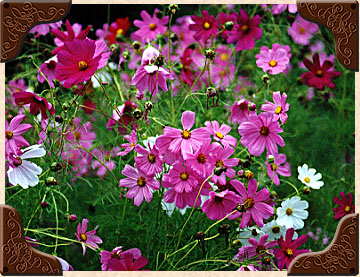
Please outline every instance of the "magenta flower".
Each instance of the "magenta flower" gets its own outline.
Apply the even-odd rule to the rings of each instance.
[[[281,271],[283,269],[286,264],[287,269],[288,268],[293,259],[300,254],[309,252],[309,250],[307,249],[298,250],[297,248],[304,244],[308,239],[306,235],[302,235],[298,238],[296,240],[292,241],[294,234],[294,228],[291,228],[286,231],[285,240],[284,240],[282,235],[278,242],[280,249],[274,249],[274,253],[275,257],[278,261],[278,267]]]
[[[127,271],[138,270],[147,264],[147,260],[144,256],[143,258],[140,249],[134,248],[124,251],[123,252],[121,246],[113,249],[113,251],[111,252],[105,250],[100,253],[102,266],[102,271]]]
[[[350,193],[347,194],[347,197],[344,191],[343,191],[341,192],[340,193],[340,198],[336,196],[335,196],[333,200],[339,207],[337,207],[333,208],[334,214],[334,219],[336,220],[348,214],[354,213],[355,207],[355,206],[353,203],[353,195]]]
[[[273,15],[282,14],[280,13],[284,12],[287,8],[289,13],[295,13],[297,12],[297,8],[296,4],[276,4],[272,5],[272,11]]]
[[[226,180],[225,176],[229,177],[230,178],[234,178],[236,174],[235,170],[231,167],[233,167],[237,166],[239,162],[239,158],[229,158],[233,154],[235,150],[230,146],[224,146],[224,148],[220,145],[218,145],[218,147],[214,149],[212,157],[211,156],[214,166],[215,164],[215,174],[211,177],[211,181],[216,184],[224,185],[226,184]]]
[[[262,112],[263,111],[268,112],[274,115],[274,119],[278,120],[279,119],[283,124],[287,121],[288,117],[286,113],[289,109],[290,104],[286,103],[287,96],[286,92],[281,95],[280,91],[275,91],[277,92],[273,92],[273,99],[274,103],[267,101],[267,104],[263,104],[261,107]]]
[[[286,161],[286,155],[282,154],[274,154],[274,161],[271,163],[267,161],[265,161],[265,162],[267,166],[268,175],[270,178],[274,183],[274,184],[278,186],[280,184],[280,180],[279,179],[278,174],[284,176],[291,176],[290,164]]]
[[[314,87],[321,91],[325,89],[325,86],[330,87],[328,88],[334,89],[335,85],[332,80],[338,78],[342,73],[337,71],[332,70],[333,64],[331,61],[327,60],[320,64],[319,54],[317,53],[313,55],[313,62],[305,58],[304,63],[305,65],[310,71],[302,74],[301,77],[309,87]]]
[[[196,151],[201,145],[203,140],[209,137],[209,134],[206,128],[200,128],[190,131],[193,126],[195,122],[195,113],[191,111],[185,111],[182,115],[181,122],[182,120],[183,131],[170,127],[166,126],[164,130],[164,136],[172,139],[172,140],[169,146],[169,150],[174,153],[182,152],[183,153],[188,152],[192,153]]]
[[[212,122],[206,121],[205,124],[209,131],[213,136],[214,140],[220,142],[224,146],[229,145],[235,147],[237,143],[237,139],[232,136],[227,134],[231,131],[231,127],[223,123],[220,128],[218,121],[210,121]]]
[[[173,32],[177,34],[178,40],[182,50],[186,48],[188,46],[193,43],[197,43],[193,36],[197,32],[189,30],[189,25],[195,23],[191,20],[191,16],[184,16],[179,18],[176,21],[177,25],[174,25],[171,27]]]
[[[209,138],[204,141],[204,142],[202,146],[195,151],[195,153],[185,152],[183,155],[186,162],[186,166],[191,168],[197,172],[200,175],[204,177],[208,177],[211,173],[214,168],[214,165],[210,156],[216,146],[215,144],[211,144],[211,139]]]
[[[53,50],[52,53],[54,55],[65,48],[64,45],[65,42],[70,42],[76,39],[79,40],[84,40],[91,29],[93,27],[90,25],[85,29],[81,31],[81,26],[79,32],[75,32],[75,26],[74,28],[75,23],[72,27],[68,20],[66,20],[65,24],[67,32],[63,32],[56,28],[51,30],[51,34],[53,34],[59,41],[60,39],[60,43],[58,43],[58,47]]]
[[[136,145],[135,150],[140,155],[135,157],[135,166],[136,168],[150,176],[152,176],[158,173],[162,172],[162,159],[157,148],[155,146],[153,147],[150,146],[150,143],[148,143],[149,150],[146,149],[140,145]]]
[[[29,245],[33,247],[39,247],[39,244],[37,244],[38,240],[36,239],[31,238],[27,236],[24,237],[28,245]]]
[[[115,162],[110,159],[115,156],[115,152],[119,151],[119,147],[115,147],[110,151],[105,150],[102,146],[97,149],[97,148],[93,150],[93,154],[98,158],[92,162],[92,167],[95,171],[97,168],[96,174],[101,178],[102,178],[106,175],[107,171],[108,170],[113,171],[116,167],[116,166]]]
[[[277,134],[283,132],[277,120],[275,120],[273,115],[269,113],[262,113],[257,116],[251,116],[247,122],[242,123],[239,127],[239,132],[242,137],[241,139],[241,143],[243,146],[248,148],[250,154],[255,156],[259,156],[263,153],[266,147],[267,151],[272,154],[278,152],[277,144],[282,147],[286,144],[285,143],[281,136]]]
[[[251,238],[247,241],[251,244],[247,245],[240,248],[238,253],[239,254],[235,255],[234,260],[245,260],[250,259],[256,256],[259,258],[264,257],[267,253],[265,252],[269,252],[272,253],[273,251],[271,248],[275,247],[278,244],[277,241],[273,241],[267,242],[268,236],[270,235],[266,234],[265,235],[261,237],[259,241],[253,238]]]
[[[241,99],[233,104],[231,107],[231,114],[230,118],[233,123],[238,123],[240,124],[248,120],[248,117],[252,115],[256,115],[256,105],[252,103],[245,99]],[[255,106],[255,108],[251,110],[250,111],[250,106]]]
[[[319,29],[318,25],[314,23],[308,21],[304,19],[298,14],[295,20],[291,26],[288,30],[288,33],[292,38],[294,42],[303,45],[308,45],[314,33],[316,33]]]
[[[20,124],[21,122],[25,117],[25,115],[16,115],[11,121],[9,125],[5,119],[5,157],[8,157],[9,154],[12,153],[17,156],[23,153],[19,150],[22,146],[30,146],[30,145],[21,135],[26,132],[33,127],[32,126],[31,124]]]
[[[246,227],[252,217],[259,228],[263,227],[263,220],[268,218],[272,215],[274,211],[272,207],[268,204],[264,202],[268,199],[270,193],[267,188],[263,188],[263,189],[257,192],[258,185],[256,179],[251,179],[248,183],[248,187],[247,190],[243,183],[235,179],[230,181],[231,184],[236,190],[240,195],[241,199],[240,203],[242,204],[245,210],[242,216],[240,227],[242,229]]]
[[[138,170],[128,165],[122,170],[122,174],[129,178],[121,179],[119,183],[120,187],[126,187],[131,189],[126,193],[125,197],[130,199],[134,199],[134,205],[140,206],[145,198],[145,202],[150,202],[152,198],[152,190],[158,190],[160,187],[159,183],[154,177],[147,174],[138,169]]]
[[[110,118],[106,125],[107,129],[112,130],[114,126],[118,123],[118,130],[120,134],[126,134],[127,129],[126,127],[136,130],[137,127],[136,120],[133,116],[133,112],[137,107],[136,103],[134,103],[130,100],[128,100],[122,105],[117,107],[117,110],[113,110],[113,113],[112,118]]]
[[[66,132],[65,139],[71,144],[78,145],[78,144],[82,147],[88,149],[90,149],[96,137],[96,135],[92,130],[92,125],[90,122],[84,123],[81,122],[81,119],[76,117],[77,118],[74,118],[72,122],[71,129],[67,130],[69,132]]]
[[[38,71],[38,73],[37,77],[39,82],[42,83],[45,81],[45,76],[48,81],[51,87],[54,88],[54,84],[53,81],[55,78],[57,61],[57,57],[56,56],[43,63]]]
[[[89,247],[93,249],[97,249],[98,245],[96,244],[101,244],[102,242],[101,238],[97,236],[96,235],[97,225],[94,230],[86,232],[87,231],[88,223],[88,219],[84,218],[77,228],[77,233],[75,233],[75,234],[77,238],[82,244],[83,252],[83,256],[85,255],[87,247]]]
[[[232,13],[227,14],[223,12],[222,12],[217,15],[218,22],[219,24],[223,25],[228,22],[232,22],[234,26],[235,25],[237,21],[239,15],[235,12],[230,12]],[[226,40],[228,36],[230,31],[229,31],[225,29],[222,32],[223,37],[224,37]]]
[[[194,24],[190,24],[189,26],[189,30],[193,31],[197,31],[194,37],[197,41],[201,41],[200,40],[204,41],[208,40],[211,36],[216,37],[218,33],[219,24],[216,20],[216,19],[213,15],[209,15],[209,12],[206,10],[201,11],[202,16],[200,17],[196,15],[192,15],[191,18],[193,20]]]
[[[55,110],[51,104],[44,98],[40,97],[34,93],[33,92],[19,91],[21,92],[17,92],[13,93],[13,97],[15,98],[15,103],[18,105],[23,105],[30,104],[30,113],[36,115],[38,114],[40,109],[40,111],[42,116],[42,119],[47,119],[48,117],[46,111],[49,111],[51,115],[55,115]]]
[[[227,190],[217,193],[211,190],[209,194],[210,198],[209,199],[205,201],[202,207],[203,212],[212,220],[219,220],[223,218],[228,214],[232,212],[236,207],[239,202],[240,202],[241,198],[236,194],[232,191]]]
[[[59,52],[57,56],[58,58],[58,62],[56,70],[56,77],[59,81],[63,81],[62,85],[66,88],[70,88],[72,86],[89,80],[97,70],[105,66],[110,56],[110,52],[106,52],[108,48],[103,40],[94,41],[89,39],[81,40],[77,39],[69,42],[65,42],[64,49]]]
[[[227,40],[227,43],[232,43],[236,42],[236,51],[249,50],[255,47],[255,39],[260,39],[262,36],[262,28],[257,27],[261,22],[261,17],[258,15],[256,15],[251,19],[245,10],[241,9],[240,12],[240,16],[238,16],[237,23],[232,31],[229,32]]]
[[[144,21],[138,20],[134,20],[133,24],[140,29],[136,31],[136,32],[132,34],[131,39],[140,41],[143,43],[148,43],[152,40],[156,40],[158,34],[163,34],[167,31],[167,27],[166,24],[167,24],[169,20],[169,16],[165,16],[165,17],[159,19],[156,15],[156,10],[154,13],[152,17],[144,10],[142,11],[141,11],[140,15],[143,20]]]
[[[117,155],[124,156],[126,155],[134,149],[137,143],[137,135],[135,130],[132,130],[131,134],[129,135],[124,135],[124,137],[129,143],[119,145],[123,148],[125,148],[125,150],[117,153]]]
[[[29,32],[29,33],[33,33],[37,35],[33,36],[36,38],[40,36],[41,35],[45,36],[46,35],[50,32],[50,28],[52,29],[56,28],[60,28],[62,24],[62,21],[58,21],[58,22],[47,24],[40,24],[33,27]]]
[[[271,50],[265,46],[261,46],[260,53],[255,56],[257,60],[256,63],[258,67],[262,68],[265,73],[269,70],[269,74],[275,75],[281,73],[285,71],[290,60],[291,55],[290,52],[290,48],[287,44],[283,46],[278,44],[273,44]]]

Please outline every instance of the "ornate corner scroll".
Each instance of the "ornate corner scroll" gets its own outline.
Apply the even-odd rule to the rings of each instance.
[[[0,273],[4,275],[10,274],[43,275],[62,275],[62,268],[60,262],[54,256],[40,252],[29,245],[25,240],[22,227],[22,223],[20,215],[15,209],[7,205],[0,205]]]
[[[355,71],[359,71],[359,44],[358,40],[359,28],[359,3],[355,0],[332,1],[322,2],[320,1],[316,2],[312,0],[310,1],[298,1],[297,2],[298,13],[304,18],[310,21],[326,26],[333,34],[335,41],[336,56],[340,63],[350,70]]]
[[[354,276],[359,274],[359,214],[351,214],[342,218],[338,225],[334,238],[329,246],[324,251],[305,253],[300,255],[295,258],[290,265],[288,271],[288,275],[347,275]]]
[[[71,0],[41,1],[22,1],[6,0],[1,2],[0,7],[1,22],[0,23],[0,62],[7,62],[15,59],[20,52],[26,35],[29,30],[36,25],[46,23],[56,22],[64,18],[70,9],[71,4]]]

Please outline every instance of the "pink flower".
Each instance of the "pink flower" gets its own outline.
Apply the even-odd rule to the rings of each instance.
[[[267,151],[272,154],[278,152],[277,144],[283,147],[285,143],[281,136],[277,134],[283,132],[277,120],[275,120],[273,115],[269,113],[262,113],[257,116],[251,116],[247,122],[242,123],[239,127],[239,132],[241,136],[241,143],[243,146],[248,148],[250,154],[256,156],[261,155],[264,151],[266,146]]]
[[[227,39],[227,43],[232,43],[236,42],[236,51],[249,50],[255,47],[255,38],[259,40],[262,36],[262,28],[257,27],[261,22],[261,18],[259,15],[255,15],[251,20],[245,9],[240,9],[240,16],[238,16],[237,24],[235,25],[233,30],[229,32],[228,38]]]
[[[218,121],[206,121],[205,124],[209,131],[213,136],[214,140],[220,142],[224,146],[229,145],[235,147],[237,143],[237,139],[232,136],[227,134],[231,131],[231,127],[223,123],[220,128]]]
[[[296,240],[292,241],[294,234],[294,228],[291,228],[286,231],[285,239],[285,241],[281,235],[281,237],[278,241],[278,243],[280,247],[280,249],[274,249],[274,253],[275,257],[278,261],[278,267],[281,271],[283,269],[286,264],[287,269],[288,268],[294,258],[300,254],[309,252],[309,250],[307,249],[298,250],[297,248],[304,244],[308,239],[306,235],[302,235],[298,238]]]
[[[48,81],[51,87],[54,88],[54,84],[53,81],[55,78],[57,61],[57,57],[56,56],[41,64],[40,69],[39,68],[37,77],[39,82],[42,83],[45,81],[45,76]]]
[[[274,154],[274,161],[271,163],[267,161],[265,161],[265,162],[267,166],[268,175],[270,178],[274,183],[274,184],[278,186],[280,184],[280,180],[279,179],[278,174],[284,176],[291,176],[290,164],[286,162],[286,156],[283,154]]]
[[[269,70],[269,74],[275,75],[285,71],[290,60],[291,55],[290,52],[290,48],[287,44],[283,46],[278,44],[273,44],[272,50],[265,46],[261,47],[260,53],[255,56],[257,60],[256,63],[258,67],[262,68],[265,73]]]
[[[337,207],[333,208],[334,214],[334,219],[336,220],[343,217],[348,214],[354,213],[355,207],[355,206],[353,203],[353,195],[350,193],[347,194],[347,197],[344,191],[343,191],[341,192],[340,193],[340,198],[336,196],[335,196],[333,200],[337,205],[340,205]]]
[[[297,8],[296,4],[276,4],[272,6],[272,13],[275,15],[280,14],[288,8],[289,13],[295,13],[297,12]]]
[[[102,146],[97,149],[97,148],[93,150],[93,154],[97,157],[97,160],[93,160],[92,167],[95,171],[97,168],[97,170],[96,174],[101,178],[102,178],[106,175],[107,171],[108,170],[113,171],[116,167],[116,166],[115,162],[110,159],[115,156],[115,151],[116,153],[119,149],[120,148],[116,147],[110,151],[106,151]]]
[[[209,134],[206,128],[201,128],[190,131],[193,126],[195,122],[195,113],[191,111],[183,111],[181,122],[182,120],[183,131],[170,127],[166,126],[164,130],[164,136],[172,139],[172,140],[169,146],[169,150],[174,153],[182,152],[183,153],[188,152],[192,153],[196,151],[201,145],[203,140],[209,137]]]
[[[84,123],[82,123],[80,118],[74,118],[71,126],[71,130],[68,130],[67,134],[65,135],[65,139],[70,143],[75,145],[75,147],[78,143],[82,148],[90,149],[96,137],[96,135],[92,130],[92,126],[90,122]]]
[[[209,199],[205,201],[202,207],[203,212],[207,214],[208,217],[212,220],[219,220],[223,218],[228,214],[232,212],[240,201],[241,200],[239,196],[232,191],[227,190],[217,193],[211,190],[209,194],[210,198]]]
[[[190,16],[185,16],[178,18],[176,21],[177,25],[174,25],[171,27],[173,32],[177,35],[180,46],[182,50],[186,48],[189,45],[196,42],[196,41],[193,36],[197,32],[189,30],[189,25],[194,23],[191,18]]]
[[[229,177],[230,178],[234,178],[236,174],[235,170],[231,168],[237,166],[239,162],[238,158],[228,158],[234,153],[235,149],[230,146],[224,146],[224,148],[220,145],[218,145],[218,147],[214,149],[213,154],[211,157],[212,161],[215,166],[215,174],[211,177],[211,181],[216,184],[224,185],[226,184],[226,180],[225,176]]]
[[[231,107],[231,114],[230,118],[233,123],[240,123],[240,124],[248,120],[249,116],[256,115],[256,105],[252,103],[245,99],[241,99],[233,104]],[[249,107],[255,105],[255,109],[251,110],[250,109]]]
[[[182,155],[184,155],[184,159],[186,162],[186,166],[191,168],[197,172],[200,175],[204,177],[208,177],[211,173],[214,168],[214,164],[212,163],[211,156],[210,156],[212,152],[216,146],[215,144],[210,144],[212,139],[208,138],[204,142],[202,146],[194,153],[186,152]]]
[[[21,135],[26,132],[33,127],[32,126],[31,124],[20,124],[21,122],[25,117],[25,115],[16,115],[11,121],[9,125],[5,119],[5,157],[8,157],[9,153],[13,153],[15,155],[19,155],[22,153],[19,149],[23,146],[30,146],[30,145]]]
[[[112,129],[118,122],[118,130],[120,134],[125,134],[127,130],[127,128],[125,127],[131,128],[136,130],[137,126],[136,124],[136,120],[133,116],[133,110],[137,108],[137,105],[130,100],[128,100],[122,105],[117,107],[117,112],[115,109],[113,112],[112,118],[110,118],[106,125],[107,129],[112,130]]]
[[[39,244],[37,244],[38,240],[36,239],[31,238],[27,236],[25,236],[25,241],[26,239],[27,244],[33,247],[39,247]]]
[[[136,168],[150,176],[154,175],[158,173],[162,172],[162,158],[160,157],[158,149],[155,146],[151,148],[150,143],[148,143],[149,150],[146,149],[140,145],[136,145],[135,147],[135,151],[140,155],[135,157],[135,166]]]
[[[141,11],[140,15],[143,20],[144,21],[138,20],[134,20],[133,24],[140,29],[136,31],[136,32],[132,34],[131,39],[140,41],[143,43],[148,43],[152,40],[156,40],[158,34],[163,34],[167,31],[167,27],[166,24],[167,24],[169,20],[169,16],[166,16],[160,19],[156,16],[156,10],[154,13],[152,17],[151,17],[145,10]]]
[[[261,237],[259,241],[253,238],[251,238],[247,241],[251,244],[247,245],[240,248],[238,253],[239,254],[235,255],[234,260],[245,260],[250,259],[256,256],[260,258],[267,254],[266,253],[267,251],[271,253],[274,251],[270,249],[277,245],[277,241],[271,241],[266,243],[267,240],[269,235],[265,233],[265,235]]]
[[[236,271],[258,271],[254,265],[250,264],[246,266],[242,266]]]
[[[51,115],[55,115],[55,110],[51,104],[44,98],[40,97],[34,93],[33,92],[19,91],[21,92],[17,92],[13,93],[13,97],[15,98],[15,103],[18,105],[23,105],[30,104],[30,110],[29,112],[34,115],[38,114],[40,109],[40,111],[42,116],[42,119],[47,119],[48,117],[46,111],[49,111]]]
[[[65,42],[64,49],[59,52],[57,56],[58,58],[58,62],[56,70],[56,78],[60,81],[65,81],[61,84],[66,88],[69,88],[74,85],[87,81],[92,77],[97,70],[105,66],[110,56],[110,52],[106,52],[108,48],[103,40],[94,41],[89,39],[81,40],[77,39],[69,42]]]
[[[288,30],[289,35],[291,36],[295,43],[297,43],[303,45],[308,45],[314,33],[316,33],[319,29],[318,25],[310,22],[304,19],[298,14],[295,20],[291,26]]]
[[[69,21],[67,19],[65,23],[65,24],[67,31],[63,32],[58,29],[52,29],[51,32],[59,41],[57,44],[59,46],[53,50],[52,53],[54,55],[58,53],[60,51],[64,49],[64,43],[66,42],[70,42],[76,39],[79,40],[84,40],[91,29],[93,27],[90,25],[85,29],[81,32],[81,25],[79,25],[80,29],[78,33],[76,34],[74,24],[72,28]]]
[[[267,101],[266,100],[267,104],[262,104],[261,109],[263,111],[268,112],[274,115],[274,119],[276,120],[280,119],[281,123],[285,124],[284,123],[288,120],[288,116],[286,113],[289,109],[290,104],[286,103],[287,96],[286,92],[281,95],[280,91],[275,91],[277,92],[273,92],[273,99],[274,103]]]
[[[138,170],[132,167],[127,164],[123,170],[122,169],[122,174],[129,178],[121,179],[119,183],[120,187],[126,187],[131,189],[126,193],[125,197],[130,199],[134,199],[134,205],[140,206],[145,198],[145,202],[150,202],[152,198],[152,190],[158,190],[160,186],[158,181],[154,177],[147,174],[138,169]]]
[[[216,19],[213,15],[209,15],[209,12],[206,10],[201,11],[202,17],[200,17],[196,15],[192,15],[191,18],[193,20],[194,24],[190,24],[189,26],[189,30],[193,31],[197,31],[194,37],[197,41],[201,41],[200,40],[204,41],[208,40],[211,36],[216,37],[218,33],[219,24],[216,20]]]
[[[235,25],[237,21],[239,15],[235,12],[230,12],[232,13],[227,14],[223,12],[222,12],[217,15],[218,22],[219,24],[223,25],[228,22],[232,22],[234,26]],[[229,31],[225,29],[222,32],[223,37],[224,37],[226,40],[228,36],[230,31]]]
[[[241,199],[240,202],[244,207],[245,211],[242,216],[240,227],[242,229],[246,227],[252,217],[255,222],[259,228],[263,227],[263,220],[268,218],[272,215],[274,210],[269,204],[265,203],[269,196],[269,192],[267,188],[263,188],[263,189],[257,192],[258,185],[256,179],[251,179],[248,183],[248,188],[246,189],[243,183],[235,179],[230,181],[231,184],[236,190],[240,195]]]
[[[30,33],[36,33],[35,38],[39,37],[41,35],[45,36],[46,35],[50,32],[50,27],[51,29],[56,28],[60,28],[62,24],[62,21],[58,21],[58,22],[47,24],[40,24],[33,27],[29,32]]]
[[[123,148],[125,148],[125,150],[117,153],[117,155],[124,156],[126,155],[134,149],[137,143],[137,135],[135,130],[132,130],[131,134],[129,135],[124,135],[124,137],[129,143],[119,145]]]
[[[138,270],[147,264],[147,258],[143,257],[139,249],[135,248],[130,249],[123,252],[121,246],[113,249],[113,251],[111,252],[105,250],[100,253],[102,266],[102,271],[133,271]]]
[[[88,219],[84,218],[77,228],[77,233],[75,233],[76,236],[78,240],[82,243],[83,251],[83,256],[85,255],[87,247],[91,247],[91,248],[95,249],[99,248],[97,244],[101,244],[102,242],[101,238],[97,236],[96,235],[97,225],[94,230],[86,232],[88,225],[87,227]]]

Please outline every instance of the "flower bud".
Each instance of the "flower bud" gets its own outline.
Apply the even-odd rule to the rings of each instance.
[[[273,155],[269,155],[267,159],[269,163],[273,163],[274,161],[274,156]]]
[[[134,118],[137,120],[141,118],[143,113],[142,112],[140,109],[135,109],[133,113]]]
[[[41,208],[45,209],[46,208],[50,205],[45,201],[44,201],[40,203]]]
[[[50,170],[54,172],[58,171],[62,169],[62,165],[60,163],[54,162],[53,162],[50,167]]]
[[[125,60],[129,60],[130,59],[130,55],[129,51],[125,50],[122,54],[122,56]]]
[[[233,21],[227,21],[226,23],[225,21],[224,28],[225,30],[230,31],[233,29],[234,25]]]
[[[254,173],[249,170],[246,170],[244,174],[247,179],[249,180],[253,178],[254,178]]]
[[[300,77],[298,78],[297,79],[297,83],[300,85],[304,84],[304,80]]]
[[[270,80],[270,78],[268,74],[264,74],[262,77],[262,81],[266,84],[268,84]]]
[[[63,119],[60,115],[56,115],[58,116],[55,116],[55,122],[58,122],[56,123],[62,124],[63,123]]]
[[[48,186],[53,186],[58,185],[58,184],[57,180],[53,177],[49,177],[45,180],[45,184]]]
[[[70,111],[71,105],[69,102],[65,102],[66,103],[63,103],[62,108],[66,113],[69,109]]]
[[[252,103],[249,103],[248,108],[250,111],[255,111],[256,109],[256,104]]]
[[[173,15],[177,12],[178,8],[179,10],[178,5],[174,4],[170,4],[169,6],[169,10]]]
[[[135,50],[139,50],[141,46],[140,42],[136,41],[135,40],[132,44],[132,46],[134,49]]]
[[[147,101],[144,106],[145,110],[151,111],[151,110],[153,107],[153,103],[151,101]]]
[[[170,38],[171,42],[175,42],[179,39],[178,38],[177,34],[173,33],[171,33]]]
[[[164,55],[158,55],[160,56],[156,57],[154,64],[155,65],[159,67],[162,67],[160,66],[164,65],[165,61],[165,59]]]
[[[205,50],[205,57],[212,61],[214,60],[215,56],[215,51],[212,49],[209,48]]]
[[[71,214],[69,217],[69,221],[71,222],[75,222],[77,220],[77,216],[75,214]]]
[[[303,192],[303,193],[307,195],[310,194],[311,190],[310,187],[306,186],[305,185]]]

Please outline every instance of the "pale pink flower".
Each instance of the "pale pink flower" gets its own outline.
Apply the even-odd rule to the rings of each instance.
[[[231,131],[231,127],[223,123],[220,128],[218,121],[207,121],[206,120],[205,125],[213,136],[214,140],[219,142],[224,146],[229,145],[235,147],[237,143],[237,139],[232,136],[227,134]]]
[[[287,113],[286,113],[289,109],[290,104],[286,103],[287,96],[286,92],[281,95],[280,91],[275,91],[277,92],[273,92],[273,99],[274,103],[267,101],[266,100],[267,104],[262,104],[261,109],[263,111],[268,112],[274,115],[274,119],[278,120],[279,119],[283,124],[287,121],[288,117]]]
[[[82,244],[83,252],[83,256],[85,256],[86,251],[87,247],[89,247],[93,249],[97,249],[99,244],[103,243],[102,242],[101,238],[98,236],[96,236],[96,231],[98,227],[97,225],[94,230],[90,231],[87,232],[88,223],[88,219],[84,218],[77,228],[77,233],[75,233],[75,234],[77,238]]]
[[[162,159],[156,146],[152,147],[151,148],[150,143],[148,143],[149,150],[146,149],[140,145],[135,145],[135,150],[139,155],[135,157],[135,166],[136,168],[150,176],[152,176],[162,171]]]

